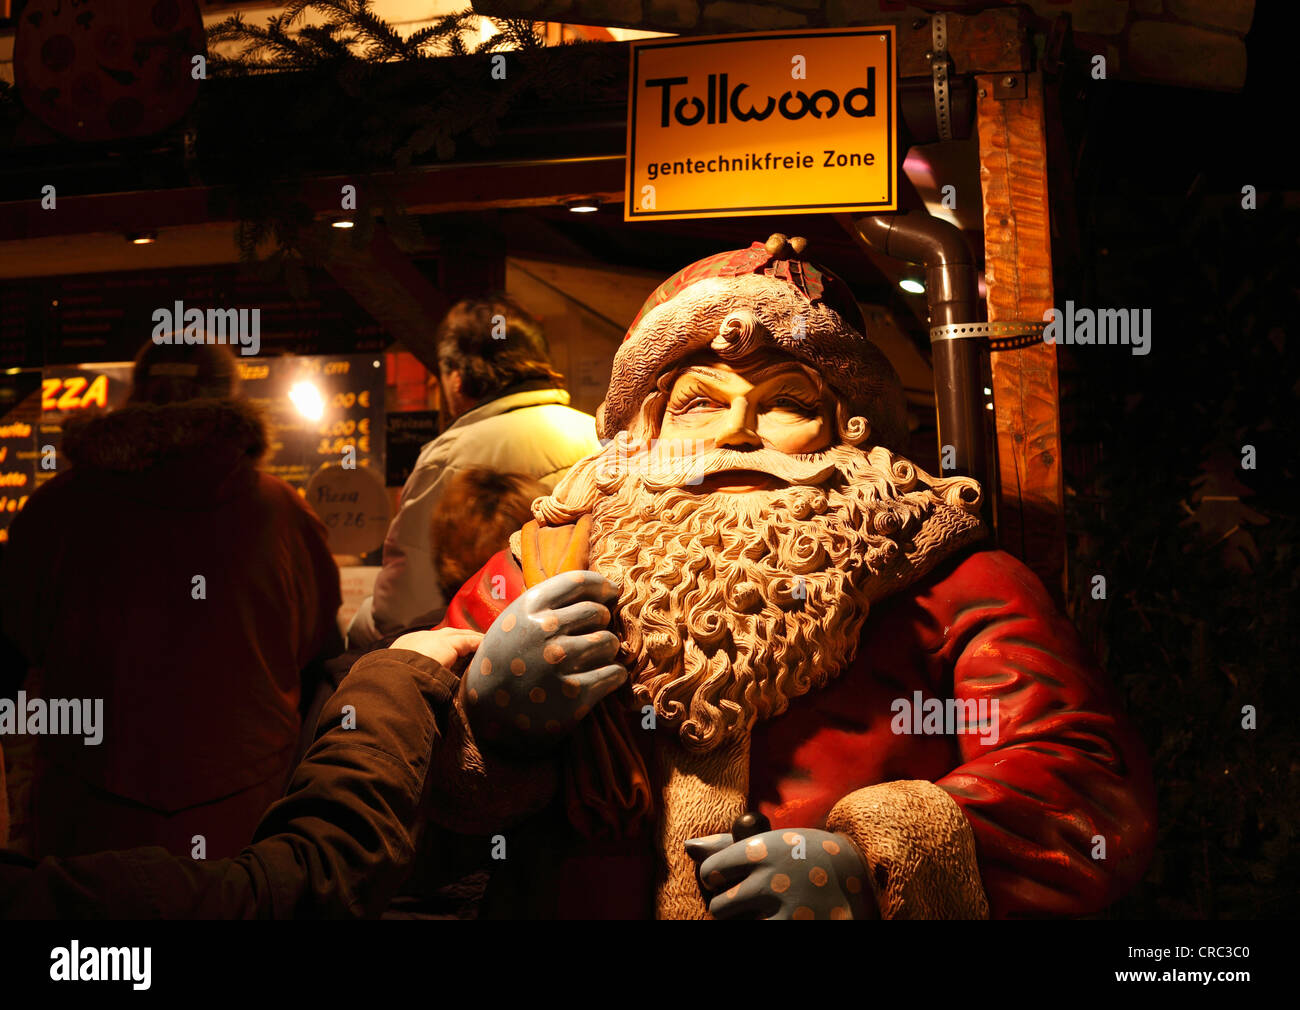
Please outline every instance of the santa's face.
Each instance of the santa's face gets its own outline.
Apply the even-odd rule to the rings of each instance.
[[[661,726],[676,731],[687,748],[706,751],[747,733],[756,721],[781,715],[791,701],[837,676],[852,658],[871,601],[902,551],[894,535],[908,537],[953,481],[936,481],[881,446],[862,447],[871,435],[868,419],[850,414],[812,368],[770,349],[736,347],[728,345],[690,357],[662,376],[626,429],[602,451],[575,464],[551,496],[534,502],[534,516],[553,526],[590,516],[590,567],[622,585],[617,610],[635,704],[652,705]],[[916,489],[921,478],[940,491]]]
[[[679,373],[670,387],[659,427],[660,440],[689,447],[696,452],[715,447],[739,452],[767,449],[789,454],[817,452],[832,443],[834,410],[805,368],[791,360],[769,353],[758,353],[730,363],[713,354],[698,360]],[[708,477],[700,492],[734,493],[775,487],[773,476],[754,471],[736,470]]]
[[[844,442],[837,428],[835,395],[801,362],[764,349],[731,358],[705,353],[688,359],[661,380],[658,393],[643,405],[644,424],[625,446],[616,445],[591,475],[591,566],[623,583],[618,610],[637,704],[652,704],[661,722],[678,729],[687,746],[706,750],[747,731],[756,720],[780,714],[790,701],[838,673],[850,657],[868,607],[857,586],[880,556],[881,538],[869,527],[877,506],[889,493],[889,476],[875,469],[863,450]],[[585,484],[580,463],[571,483]],[[865,422],[848,429],[866,433]]]

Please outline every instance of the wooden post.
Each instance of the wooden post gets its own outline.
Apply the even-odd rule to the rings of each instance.
[[[1038,72],[1018,75],[1018,87],[1003,74],[977,76],[977,110],[983,195],[988,317],[990,321],[1041,321],[1053,303],[1053,291],[1042,79]],[[1034,570],[1058,601],[1063,598],[1065,582],[1065,548],[1058,375],[1055,346],[1039,342],[1022,349],[991,354],[993,390],[997,424],[1000,484],[997,506],[1000,545]]]

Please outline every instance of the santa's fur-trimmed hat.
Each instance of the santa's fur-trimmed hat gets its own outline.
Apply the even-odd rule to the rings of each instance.
[[[720,253],[691,264],[660,285],[645,302],[615,355],[608,395],[597,411],[597,433],[604,440],[626,429],[662,374],[680,360],[708,348],[733,360],[764,347],[786,353],[814,368],[854,414],[865,417],[871,423],[869,442],[897,450],[905,448],[906,429],[904,399],[900,380],[884,354],[866,338],[862,315],[847,285],[840,278],[802,258],[807,242],[775,233],[766,243],[754,242],[749,248]]]

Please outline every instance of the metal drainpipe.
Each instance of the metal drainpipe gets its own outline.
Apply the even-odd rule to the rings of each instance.
[[[978,280],[973,255],[960,228],[922,212],[912,211],[852,218],[855,231],[865,244],[887,256],[924,266],[926,273],[926,286],[931,326],[977,321]],[[981,342],[972,338],[934,341],[932,351],[941,462],[944,445],[954,446],[956,468],[942,470],[943,475],[960,474],[978,479],[983,490],[983,518],[991,525],[993,500],[996,491],[988,447],[988,417],[981,391],[985,381],[986,367]]]

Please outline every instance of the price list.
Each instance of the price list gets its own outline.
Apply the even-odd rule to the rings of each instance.
[[[304,492],[312,475],[328,464],[368,469],[383,476],[386,456],[383,357],[364,354],[328,356],[290,356],[238,359],[242,396],[259,406],[267,422],[269,446],[262,468]],[[46,367],[0,374],[0,544],[6,540],[9,525],[35,489],[70,465],[62,453],[62,425],[73,416],[114,410],[125,403],[131,385],[129,362]]]
[[[263,408],[269,422],[271,444],[263,469],[302,490],[313,474],[324,465],[334,464],[346,467],[365,467],[383,474],[385,455],[384,367],[382,357],[371,354],[258,359],[239,363],[243,395]]]

